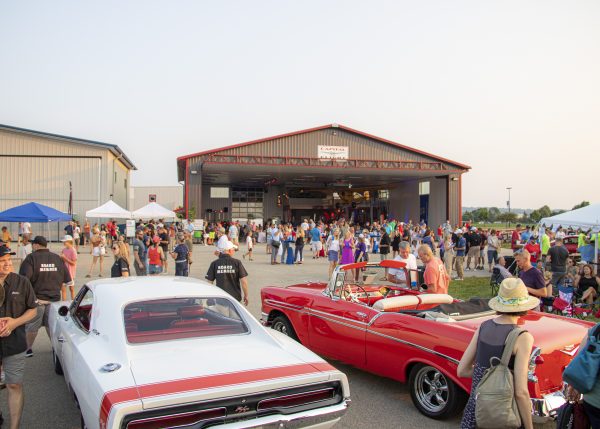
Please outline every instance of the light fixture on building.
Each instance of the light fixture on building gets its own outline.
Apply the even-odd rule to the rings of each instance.
[[[348,185],[349,190],[350,189],[352,188],[352,184],[350,182]]]
[[[451,178],[451,181],[457,181],[460,179],[458,177],[455,177]]]
[[[197,170],[192,170],[191,169],[190,174],[194,175],[198,173]]]

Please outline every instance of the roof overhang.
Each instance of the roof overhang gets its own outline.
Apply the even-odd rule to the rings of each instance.
[[[108,150],[115,156],[120,159],[127,168],[131,170],[138,170],[132,162],[124,153],[119,146],[107,143],[72,137],[49,133],[11,126],[0,124],[0,130],[3,130],[11,132],[45,138],[53,140],[86,145],[93,146]]]
[[[312,128],[273,136],[209,150],[199,152],[183,156],[177,157],[178,173],[178,181],[185,181],[185,170],[187,161],[194,158],[215,155],[220,152],[235,148],[257,144],[272,140],[279,139],[326,129],[339,129],[396,147],[400,149],[413,152],[427,157],[441,163],[449,164],[461,174],[472,168],[467,165],[460,163],[419,150],[398,143],[338,124],[329,124]],[[245,170],[249,164],[244,164]]]

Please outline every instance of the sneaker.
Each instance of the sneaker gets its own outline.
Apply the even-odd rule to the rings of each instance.
[[[33,357],[33,353],[32,349],[28,349],[25,353],[25,357]]]
[[[467,267],[466,269],[465,267],[465,271],[471,271],[471,269]]]

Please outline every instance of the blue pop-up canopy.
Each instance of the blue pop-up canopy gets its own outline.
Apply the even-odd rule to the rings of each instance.
[[[9,222],[38,222],[42,223],[61,221],[68,221],[72,219],[72,216],[68,214],[47,206],[33,202],[31,202],[0,212],[0,221]]]

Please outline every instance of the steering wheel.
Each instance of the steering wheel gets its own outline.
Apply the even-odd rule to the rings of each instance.
[[[346,300],[349,300],[353,302],[362,303],[353,293],[348,293],[346,296]],[[353,286],[357,287],[355,288],[360,288],[361,290],[365,295],[367,299],[367,304],[365,305],[370,306],[370,297],[367,291],[361,286],[357,284]],[[350,287],[349,284],[348,287]]]

